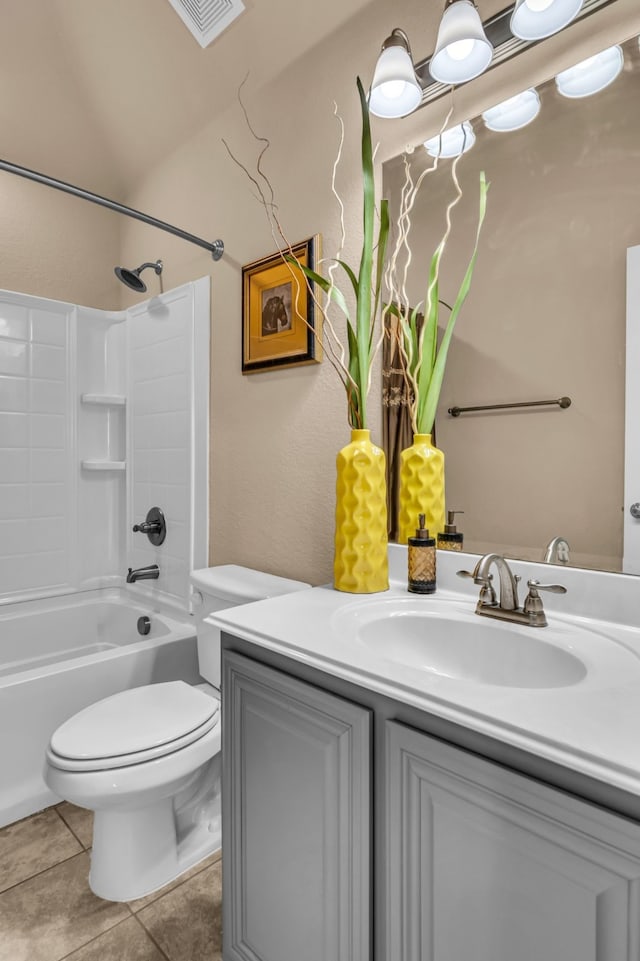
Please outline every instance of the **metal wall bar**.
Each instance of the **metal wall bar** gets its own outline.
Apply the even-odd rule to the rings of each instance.
[[[461,414],[467,412],[508,409],[543,406],[558,406],[562,409],[568,408],[571,404],[571,398],[564,396],[557,399],[526,402],[521,402],[506,404],[500,404],[463,407],[455,406],[448,409],[448,413],[453,417],[457,417]]]
[[[180,238],[210,251],[214,261],[218,261],[222,257],[224,250],[224,242],[219,239],[212,242],[206,241],[173,225],[102,196],[10,162],[0,159],[0,169],[53,188],[94,203],[116,212],[120,213],[172,234]]]

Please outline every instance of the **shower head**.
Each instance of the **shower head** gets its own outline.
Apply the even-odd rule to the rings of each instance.
[[[119,280],[131,289],[137,292],[146,292],[147,286],[140,277],[141,272],[145,269],[152,267],[157,275],[162,274],[163,262],[159,260],[154,263],[145,263],[133,270],[119,266],[114,268],[114,271]]]

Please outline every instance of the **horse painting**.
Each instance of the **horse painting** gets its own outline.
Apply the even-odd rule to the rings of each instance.
[[[277,333],[289,328],[291,325],[289,316],[282,296],[275,295],[269,297],[263,307],[262,314],[262,336]]]

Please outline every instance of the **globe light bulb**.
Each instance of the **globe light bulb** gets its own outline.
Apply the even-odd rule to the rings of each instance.
[[[455,41],[446,48],[448,54],[454,61],[461,61],[467,58],[473,51],[475,41],[472,39],[462,39],[464,40]]]
[[[524,40],[538,40],[553,35],[569,24],[578,14],[585,0],[517,0],[510,21],[510,28],[513,35]]]
[[[475,135],[470,121],[466,121],[424,142],[424,147],[431,156],[443,159],[453,158],[467,152],[475,144]]]
[[[587,59],[560,73],[556,77],[556,85],[560,94],[569,98],[579,98],[589,96],[599,92],[611,84],[622,71],[624,60],[621,46],[615,45]]]
[[[380,92],[383,97],[389,100],[396,100],[401,97],[405,91],[406,85],[404,81],[400,80],[391,80],[380,85]]]
[[[533,121],[540,111],[540,101],[536,89],[529,89],[483,112],[482,117],[488,129],[497,132],[508,132],[519,129]]]
[[[441,83],[452,84],[464,83],[481,74],[490,64],[493,54],[493,47],[487,38],[478,12],[472,0],[452,0],[446,7],[439,27],[436,48],[429,64],[429,72],[434,80]]]
[[[555,0],[525,0],[525,4],[528,8],[530,10],[535,13],[539,13],[544,11],[548,9]]]
[[[369,100],[369,110],[371,114],[384,118],[395,118],[404,116],[412,112],[420,103],[422,96],[422,90],[417,80],[411,57],[408,38],[400,28],[394,28],[390,36],[385,40],[374,71]]]
[[[594,55],[577,64],[571,69],[576,73],[588,74],[594,68],[598,61],[598,55]]]

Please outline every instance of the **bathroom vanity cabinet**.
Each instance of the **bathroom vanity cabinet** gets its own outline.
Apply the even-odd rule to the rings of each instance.
[[[225,961],[368,961],[370,954],[371,711],[245,657],[228,652],[223,661],[223,841],[224,871],[223,923]]]
[[[393,700],[242,640],[225,636],[223,654],[223,759],[224,961],[527,961],[630,961],[640,958],[640,821],[570,792],[553,766],[535,769],[534,761],[510,756],[506,766],[494,741],[470,741],[462,730]]]

